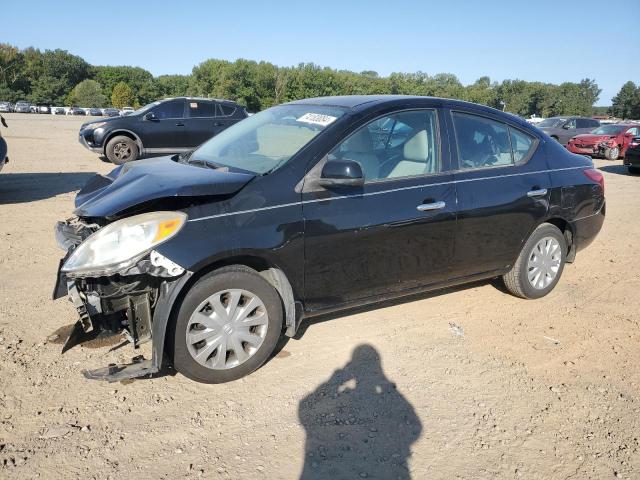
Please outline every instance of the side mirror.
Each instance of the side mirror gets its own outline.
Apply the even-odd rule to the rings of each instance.
[[[342,160],[332,160],[326,162],[322,170],[318,184],[324,187],[341,186],[360,186],[364,184],[364,177],[360,163],[350,160],[344,159]]]
[[[159,120],[155,115],[153,112],[148,112],[148,113],[144,115],[143,120],[148,121],[157,121]]]
[[[565,124],[561,127],[564,129],[568,130],[572,129],[571,125],[567,123],[568,124]]]

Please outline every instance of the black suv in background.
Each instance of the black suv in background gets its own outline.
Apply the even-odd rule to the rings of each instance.
[[[153,102],[124,117],[107,118],[82,124],[79,134],[79,140],[87,148],[97,153],[105,155],[114,164],[120,164],[150,155],[178,153],[190,150],[234,124],[247,117],[246,111],[238,104],[228,100],[179,97]]]

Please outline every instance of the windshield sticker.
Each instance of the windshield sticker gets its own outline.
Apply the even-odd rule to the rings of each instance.
[[[192,109],[196,109],[198,108],[198,104],[195,102],[191,102],[190,104],[190,108]]]
[[[297,119],[298,122],[302,122],[307,123],[319,125],[325,127],[335,121],[338,118],[333,116],[323,114],[311,113],[307,113]]]

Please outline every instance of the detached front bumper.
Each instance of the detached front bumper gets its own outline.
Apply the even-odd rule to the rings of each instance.
[[[567,150],[573,153],[578,154],[592,156],[598,155],[601,151],[597,145],[585,145],[572,143],[570,142],[567,146]]]
[[[136,349],[145,342],[153,341],[151,360],[137,358],[129,365],[113,365],[97,370],[83,372],[86,378],[116,381],[158,373],[163,365],[164,347],[164,334],[173,304],[178,293],[191,274],[180,268],[171,270],[160,264],[166,264],[169,259],[159,259],[153,251],[139,260],[135,266],[124,271],[98,277],[82,277],[64,273],[61,268],[71,252],[95,230],[88,226],[72,222],[58,222],[55,229],[58,242],[63,249],[67,247],[67,254],[60,262],[52,299],[67,296],[78,312],[79,318],[63,347],[63,353],[81,343],[100,337],[120,335]]]

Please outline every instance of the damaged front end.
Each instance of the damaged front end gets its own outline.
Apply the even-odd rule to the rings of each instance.
[[[56,285],[53,294],[54,299],[67,295],[80,316],[63,348],[63,353],[79,343],[105,336],[120,335],[136,348],[153,338],[154,315],[160,303],[166,311],[172,303],[166,301],[172,289],[185,275],[185,269],[159,253],[152,248],[175,236],[186,220],[186,215],[181,212],[154,212],[126,218],[103,226],[78,218],[56,223],[55,236],[60,247],[67,252],[60,264]],[[83,372],[87,378],[115,381],[156,373],[160,368],[163,349],[161,345],[153,348],[153,359],[145,361],[135,360],[131,365],[111,365],[102,369]],[[168,316],[168,312],[163,310],[162,315]]]

